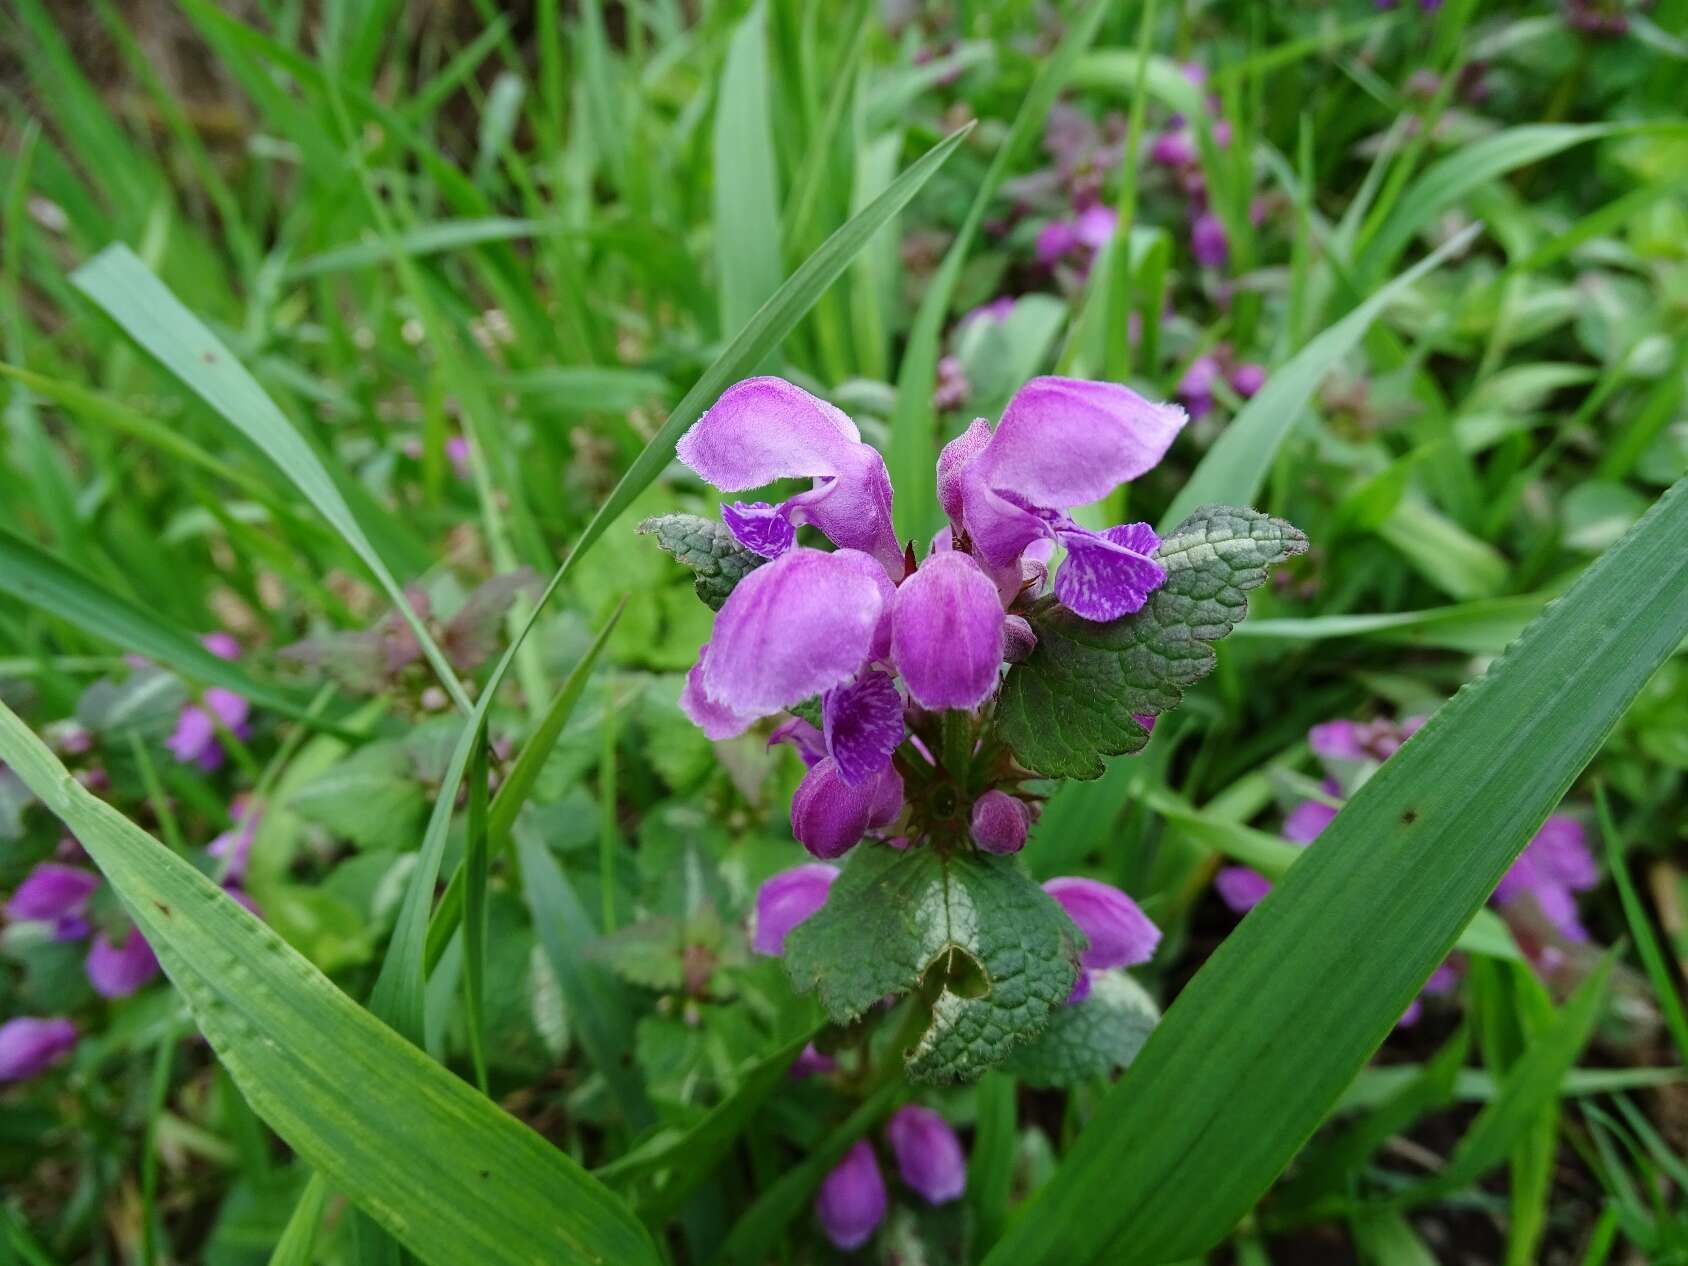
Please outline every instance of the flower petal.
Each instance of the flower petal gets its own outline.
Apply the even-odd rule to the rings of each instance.
[[[1004,614],[996,587],[969,555],[953,551],[929,556],[925,563],[897,589],[893,614],[891,657],[914,699],[926,709],[973,709],[986,700],[996,687],[1004,646]]]
[[[886,1213],[887,1193],[871,1144],[866,1139],[859,1139],[841,1161],[823,1180],[815,1204],[816,1215],[829,1240],[842,1251],[853,1251],[869,1240]]]
[[[939,455],[937,466],[937,490],[940,504],[951,521],[960,521],[962,513],[961,471],[989,445],[992,433],[988,421],[979,417],[961,434],[944,446]]]
[[[67,1054],[77,1043],[77,1031],[69,1020],[19,1016],[0,1024],[0,1082],[25,1080],[38,1075]]]
[[[980,849],[993,854],[1011,854],[1020,851],[1026,843],[1030,821],[1029,810],[1023,801],[999,789],[989,789],[975,801],[970,814],[970,834],[973,841]]]
[[[1120,384],[1048,376],[1031,379],[1010,401],[986,451],[977,459],[992,489],[1012,492],[1027,505],[1063,509],[1097,500],[1121,483],[1139,477],[1158,463],[1185,422],[1184,411],[1176,405],[1152,403]]]
[[[701,685],[711,701],[742,715],[766,715],[812,697],[850,678],[863,666],[873,646],[889,587],[881,567],[865,554],[844,549],[832,554],[800,547],[747,574],[735,588],[716,618],[708,656],[702,662]]]
[[[1304,845],[1311,843],[1337,816],[1337,809],[1320,801],[1306,800],[1296,805],[1286,816],[1283,828],[1283,837],[1293,843]]]
[[[700,647],[698,660],[689,671],[678,702],[681,709],[711,740],[726,740],[742,734],[756,720],[755,716],[742,714],[711,700],[703,688],[704,667],[710,648],[709,642]]]
[[[780,955],[789,932],[824,906],[829,890],[839,873],[836,867],[817,862],[804,864],[775,874],[761,884],[756,895],[752,948],[755,952],[772,956]]]
[[[861,786],[884,770],[904,735],[903,701],[890,675],[879,671],[868,671],[852,683],[829,690],[823,698],[823,722],[827,752],[834,758],[842,778],[852,786]]]
[[[894,1154],[903,1182],[933,1206],[960,1198],[966,1186],[966,1158],[954,1129],[936,1111],[917,1105],[906,1105],[892,1115],[886,1126],[886,1136]]]
[[[788,743],[796,749],[807,768],[811,768],[827,755],[823,733],[802,717],[794,716],[776,727],[770,734],[767,744],[769,748],[779,744]]]
[[[1110,529],[1106,532],[1064,531],[1059,535],[1068,552],[1056,574],[1054,588],[1058,599],[1077,615],[1092,621],[1110,621],[1141,609],[1150,593],[1164,584],[1168,573],[1150,555],[1160,544],[1147,524],[1134,524]],[[1152,542],[1148,550],[1137,548]]]
[[[733,385],[680,439],[675,447],[680,460],[706,481],[723,491],[734,492],[760,487],[782,478],[837,476],[849,462],[844,455],[850,444],[859,443],[859,431],[842,411],[778,377],[756,377]]]
[[[1081,958],[1082,966],[1089,969],[1136,965],[1150,960],[1162,934],[1125,892],[1103,882],[1077,877],[1051,879],[1042,886],[1062,907],[1091,943]]]
[[[9,919],[29,921],[55,921],[73,918],[82,913],[89,898],[101,883],[98,876],[84,869],[46,861],[34,867],[18,886],[4,908]]]
[[[1247,912],[1260,902],[1271,889],[1271,881],[1257,871],[1247,867],[1232,866],[1221,868],[1215,876],[1214,887],[1220,897],[1229,908],[1239,914]]]
[[[826,860],[836,859],[854,847],[866,833],[874,816],[882,788],[877,780],[863,787],[853,787],[843,779],[833,758],[828,756],[810,769],[794,793],[790,813],[793,834],[813,856]]]
[[[152,980],[159,973],[159,963],[140,930],[131,924],[121,945],[115,945],[102,933],[93,939],[85,964],[86,972],[96,992],[107,998],[127,997]]]
[[[721,517],[738,543],[746,549],[764,558],[774,559],[795,545],[796,530],[782,509],[765,502],[736,502],[721,504]]]

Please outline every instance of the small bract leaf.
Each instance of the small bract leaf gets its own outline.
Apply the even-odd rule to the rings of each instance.
[[[1161,546],[1155,555],[1169,575],[1140,611],[1108,623],[1091,623],[1058,606],[1032,619],[1039,643],[1029,658],[1009,671],[999,699],[997,729],[1024,767],[1051,777],[1092,779],[1104,772],[1103,758],[1140,750],[1148,734],[1133,716],[1165,712],[1178,704],[1184,689],[1206,675],[1216,662],[1212,643],[1227,635],[1247,613],[1246,592],[1263,584],[1269,567],[1307,550],[1306,536],[1286,522],[1248,508],[1209,506],[1196,510]]]
[[[1159,1009],[1142,986],[1122,970],[1093,972],[1091,993],[1084,1001],[1058,1010],[1043,1033],[1009,1057],[1004,1069],[1029,1084],[1044,1087],[1071,1087],[1127,1067],[1146,1041],[1160,1015]]]
[[[723,523],[684,513],[671,513],[648,518],[639,525],[638,533],[655,537],[659,546],[696,573],[694,585],[699,597],[713,609],[718,611],[739,581],[750,571],[768,560],[741,547]]]
[[[787,970],[799,990],[815,990],[832,1020],[847,1024],[887,997],[920,987],[931,1000],[931,1025],[906,1054],[910,1075],[921,1081],[971,1080],[1036,1035],[1071,991],[1084,938],[1063,911],[1008,858],[943,853],[928,845],[901,852],[883,846],[864,846],[855,850],[822,909],[788,935],[784,953]]]

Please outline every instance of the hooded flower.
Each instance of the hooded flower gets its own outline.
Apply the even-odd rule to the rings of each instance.
[[[6,917],[14,920],[48,922],[54,924],[54,940],[79,940],[88,934],[89,927],[84,917],[89,900],[100,885],[99,877],[82,868],[47,862],[36,866],[24,879],[5,906]]]
[[[856,1142],[842,1160],[823,1180],[815,1204],[816,1215],[830,1241],[842,1251],[852,1251],[867,1242],[883,1219],[887,1205],[886,1187],[871,1145],[864,1139]]]
[[[1157,464],[1186,420],[1182,408],[1155,404],[1116,384],[1044,376],[1031,381],[1013,397],[994,432],[982,418],[944,449],[939,461],[939,495],[958,543],[964,541],[1010,602],[1023,586],[1023,557],[1034,542],[1059,542],[1068,552],[1054,580],[1057,598],[1082,618],[1105,622],[1137,610],[1166,577],[1152,557],[1160,542],[1148,524],[1130,524],[1098,532],[1078,526],[1067,511],[1096,500]]]
[[[64,1058],[75,1047],[78,1032],[69,1020],[19,1016],[0,1024],[0,1082],[19,1081],[33,1078]]]
[[[1090,942],[1080,959],[1080,971],[1069,1002],[1080,1002],[1089,996],[1092,971],[1140,964],[1150,960],[1161,938],[1160,931],[1125,892],[1103,882],[1078,877],[1054,878],[1043,885],[1045,892],[1055,899]]]
[[[984,851],[997,854],[1012,854],[1020,851],[1026,842],[1030,821],[1030,812],[1025,802],[1002,790],[993,788],[983,793],[974,803],[970,817],[970,833],[975,844]]]
[[[777,873],[762,883],[757,891],[752,949],[757,953],[778,956],[790,931],[824,906],[829,890],[839,873],[838,868],[822,863],[808,863]]]
[[[907,1105],[893,1114],[886,1125],[886,1136],[894,1154],[903,1182],[932,1205],[944,1204],[959,1198],[965,1190],[966,1159],[959,1140],[952,1127],[936,1111],[916,1105]]]
[[[96,992],[108,999],[129,997],[160,974],[158,961],[149,944],[138,929],[131,924],[116,943],[101,932],[94,936],[86,962],[87,975]]]
[[[222,687],[210,687],[204,692],[203,705],[190,704],[183,707],[176,726],[165,744],[180,762],[197,764],[207,772],[214,772],[223,764],[224,753],[218,734],[218,726],[243,739],[250,733],[249,719],[250,705],[246,699]],[[212,632],[201,639],[203,645],[217,657],[231,661],[240,657],[239,643],[228,633]]]
[[[1066,513],[1155,465],[1183,422],[1181,409],[1151,404],[1121,386],[1049,377],[1031,381],[1010,402],[995,431],[982,418],[942,451],[937,470],[938,495],[952,522],[922,562],[898,549],[891,522],[891,490],[883,461],[838,409],[779,379],[759,378],[734,386],[679,440],[682,461],[724,491],[747,490],[781,478],[810,477],[811,488],[779,503],[739,502],[723,505],[723,520],[740,546],[771,561],[748,572],[725,600],[680,696],[681,709],[713,739],[736,737],[757,721],[819,698],[821,724],[782,724],[772,740],[796,743],[810,769],[792,802],[792,830],[815,856],[831,860],[900,816],[904,783],[892,756],[905,743],[909,706],[930,712],[977,709],[994,694],[1005,660],[1023,658],[1036,642],[1022,617],[1007,614],[1029,577],[1037,584],[1057,543],[1068,552],[1055,580],[1056,596],[1084,618],[1104,620],[1138,609],[1166,574],[1151,556],[1160,543],[1146,523],[1090,532]],[[836,547],[830,552],[797,542],[798,526],[812,525]]]

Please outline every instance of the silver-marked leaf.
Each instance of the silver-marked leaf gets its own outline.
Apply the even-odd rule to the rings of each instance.
[[[695,573],[694,586],[699,597],[714,610],[719,610],[739,581],[751,570],[763,564],[766,560],[740,546],[724,523],[685,513],[671,513],[647,518],[637,527],[640,534],[653,536],[660,547]]]
[[[994,1065],[1041,1030],[1073,988],[1083,936],[1060,908],[1009,859],[975,854],[947,855],[928,845],[901,852],[881,845],[857,848],[821,910],[788,935],[784,953],[787,969],[798,990],[814,990],[833,1021],[848,1024],[886,997],[918,988],[931,1005],[931,1023],[906,1056],[910,1075],[921,1082],[971,1079]]]
[[[1148,1038],[1161,1013],[1142,986],[1122,970],[1094,972],[1089,998],[1057,1011],[1048,1026],[1035,1039],[1012,1054],[1003,1068],[1032,1086],[1065,1088],[1108,1075],[1129,1065]]]
[[[1200,507],[1163,542],[1156,556],[1168,573],[1167,580],[1139,611],[1107,624],[1087,621],[1058,606],[1032,619],[1039,643],[1030,657],[1007,673],[998,706],[997,729],[1024,767],[1050,777],[1092,779],[1104,772],[1103,758],[1137,751],[1147,742],[1147,731],[1133,717],[1164,712],[1178,705],[1184,689],[1210,672],[1216,660],[1212,643],[1226,636],[1247,613],[1246,592],[1263,584],[1269,567],[1307,550],[1306,536],[1286,522],[1248,508]]]

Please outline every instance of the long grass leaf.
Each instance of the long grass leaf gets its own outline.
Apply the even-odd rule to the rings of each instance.
[[[1474,684],[1465,688],[1371,778],[1186,986],[1131,1067],[1103,1101],[1058,1171],[987,1259],[989,1265],[1095,1261],[1112,1245],[1111,1263],[1160,1263],[1205,1252],[1246,1212],[1337,1100],[1648,679],[1688,632],[1688,478],[1679,482]]]

